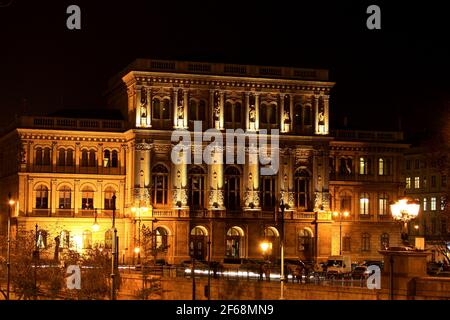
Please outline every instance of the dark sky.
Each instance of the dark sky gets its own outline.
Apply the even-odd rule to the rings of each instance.
[[[434,121],[450,104],[450,14],[440,1],[369,1],[211,1],[207,2],[139,1],[29,1],[13,0],[11,5],[1,7],[9,0],[0,0],[0,106],[3,112],[2,122],[7,123],[15,113],[47,113],[63,108],[90,108],[105,105],[103,96],[108,78],[121,70],[134,59],[140,57],[254,64],[329,68],[332,81],[337,83],[331,97],[331,109],[334,126],[341,126],[343,117],[348,115],[350,126],[371,129],[397,129],[398,117],[402,117],[403,127],[412,133],[431,132],[436,126]],[[80,5],[82,13],[82,28],[79,32],[66,29],[66,7],[71,4]],[[366,7],[371,4],[379,4],[382,15],[382,30],[367,30],[366,25]]]

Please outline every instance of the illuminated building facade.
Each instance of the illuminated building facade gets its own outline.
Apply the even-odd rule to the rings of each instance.
[[[103,109],[104,114],[119,112],[123,119],[87,119],[63,117],[22,117],[1,139],[1,176],[0,191],[4,199],[2,213],[7,209],[6,198],[9,191],[17,201],[13,211],[18,230],[34,230],[36,224],[43,240],[52,241],[55,234],[61,235],[61,248],[74,246],[81,251],[97,244],[109,248],[113,195],[115,195],[120,261],[130,263],[144,257],[144,252],[136,249],[142,247],[144,226],[154,231],[153,246],[158,249],[157,257],[171,263],[179,263],[194,255],[197,259],[229,262],[247,258],[262,258],[259,244],[264,240],[270,243],[270,256],[279,257],[280,218],[274,219],[281,200],[288,206],[284,209],[285,255],[289,258],[325,260],[330,254],[350,254],[354,260],[381,259],[378,251],[389,245],[394,246],[400,243],[400,227],[390,219],[389,202],[403,194],[403,178],[400,174],[404,145],[399,133],[385,132],[330,131],[329,122],[330,91],[335,83],[328,81],[328,72],[323,70],[152,60],[137,60],[111,81],[108,96],[108,108]],[[174,163],[170,155],[175,142],[170,141],[174,129],[193,131],[195,120],[202,123],[203,131],[213,128],[223,132],[227,129],[242,129],[256,134],[262,130],[280,129],[279,146],[269,146],[279,152],[279,169],[276,175],[260,175],[263,165],[258,163],[224,164],[220,162],[231,149],[224,148],[215,154],[216,163],[208,164]],[[350,215],[341,222],[333,216],[332,211],[348,211]],[[91,228],[96,219],[100,227],[97,232]],[[245,149],[246,160],[252,155],[250,149]]]

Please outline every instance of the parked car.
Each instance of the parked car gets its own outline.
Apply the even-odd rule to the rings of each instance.
[[[356,268],[351,272],[351,277],[354,279],[366,279],[369,275],[368,267],[366,266],[361,265],[361,266],[354,267]]]
[[[382,269],[383,271],[384,266],[384,262],[383,261],[367,260],[362,263],[363,266],[367,266],[367,267],[371,265],[375,265],[379,267],[381,271]]]
[[[348,256],[338,255],[340,256],[330,256],[328,259],[326,267],[327,276],[330,277],[340,276],[351,272],[352,270],[352,265],[351,258],[352,257]]]
[[[259,273],[261,268],[261,264],[265,263],[263,262],[265,261],[254,259],[242,259],[242,262],[238,269],[241,271],[247,271],[257,273]]]

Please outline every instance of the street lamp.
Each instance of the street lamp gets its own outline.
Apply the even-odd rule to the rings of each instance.
[[[111,280],[111,300],[116,300],[116,272],[118,269],[117,265],[118,263],[117,259],[118,247],[117,230],[115,226],[116,197],[115,192],[112,197],[112,224],[113,234],[112,251]]]
[[[281,215],[281,239],[280,240],[281,262],[280,285],[280,300],[284,300],[284,283],[285,279],[284,270],[284,223],[284,212],[286,207],[282,198],[280,203]]]
[[[138,264],[140,265],[140,258],[141,238],[141,212],[147,213],[148,209],[147,207],[142,207],[138,206],[140,207],[132,207],[131,210],[134,214],[138,213],[138,243],[136,247],[136,238],[135,241],[135,246],[134,253],[137,254],[138,260]]]
[[[349,212],[348,211],[340,212],[335,211],[334,213],[333,211],[333,216],[335,217],[339,217],[340,228],[339,239],[339,255],[342,255],[342,217],[346,218],[349,216]]]
[[[265,241],[264,241],[260,243],[260,248],[262,252],[264,259],[266,259],[268,250],[269,250],[270,246],[269,242]]]
[[[398,221],[403,222],[402,238],[404,245],[408,245],[408,232],[407,228],[408,222],[416,218],[419,213],[420,205],[415,202],[405,198],[399,200],[395,203],[390,206],[392,215],[394,219]]]
[[[100,229],[100,227],[97,221],[97,209],[95,209],[95,217],[94,224],[92,226],[92,231],[94,232],[98,232]]]
[[[9,300],[10,294],[10,264],[11,238],[11,208],[15,203],[15,202],[11,197],[11,193],[9,193],[8,196],[9,201],[8,202],[9,205],[8,210],[8,216],[7,229],[8,227],[7,234],[7,287],[6,300]]]

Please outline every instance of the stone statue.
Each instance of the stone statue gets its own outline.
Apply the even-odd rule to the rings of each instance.
[[[145,87],[142,87],[141,89],[141,93],[140,108],[141,118],[146,118],[147,116],[147,93]]]
[[[324,110],[323,102],[322,99],[319,106],[318,115],[318,124],[321,125],[325,125]]]
[[[219,121],[220,117],[220,96],[218,91],[215,91],[214,96],[214,119],[215,121]]]
[[[184,119],[184,101],[183,92],[181,89],[178,93],[178,99],[177,104],[178,108],[177,109],[178,119]]]
[[[283,118],[285,119],[283,119],[285,124],[290,124],[291,122],[290,118],[290,114],[289,111],[285,110],[284,113]]]

